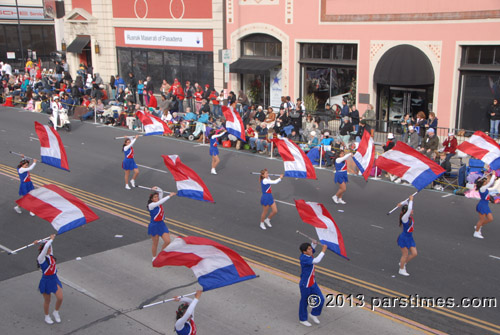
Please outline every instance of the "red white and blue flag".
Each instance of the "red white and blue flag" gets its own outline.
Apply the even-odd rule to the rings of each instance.
[[[302,220],[306,223],[315,227],[320,243],[327,246],[328,249],[337,254],[349,260],[347,257],[342,235],[336,223],[328,211],[323,204],[314,202],[307,202],[304,200],[295,200],[296,208]]]
[[[371,169],[373,165],[375,157],[375,149],[374,142],[369,132],[365,130],[363,136],[359,145],[357,151],[353,156],[354,161],[358,167],[364,178],[366,182],[370,175]]]
[[[69,171],[69,167],[66,153],[61,139],[57,131],[51,127],[35,122],[35,130],[39,139],[40,144],[41,148],[41,153],[42,163],[44,163],[61,169]]]
[[[457,149],[475,158],[480,160],[489,165],[492,170],[500,169],[500,146],[491,138],[484,133],[480,131],[476,131],[469,139],[465,141],[457,147]]]
[[[209,239],[200,237],[186,236],[188,237],[178,237],[159,253],[153,262],[153,267],[172,266],[185,266],[189,268],[193,271],[204,291],[206,291],[230,285],[243,281],[255,278],[256,276],[254,272],[241,256],[231,249]]]
[[[285,172],[284,175],[288,177],[299,178],[316,179],[316,175],[315,170],[310,160],[306,155],[299,147],[298,145],[286,138],[282,138],[276,139],[276,138],[272,141],[278,149],[279,153],[283,160]]]
[[[177,196],[190,198],[192,199],[210,202],[214,202],[213,198],[205,184],[196,172],[195,172],[190,168],[182,163],[180,159],[177,155],[162,155],[166,166],[172,174],[176,182],[177,188]]]
[[[21,207],[35,214],[41,218],[51,223],[54,229],[60,234],[95,220],[99,218],[85,203],[71,194],[55,185],[44,185],[31,191],[15,202]]]
[[[228,132],[246,143],[245,130],[242,120],[240,116],[232,107],[222,106],[222,110],[225,120],[226,118],[226,123],[225,127]]]
[[[405,180],[411,184],[420,191],[437,178],[442,175],[445,171],[441,166],[426,156],[400,141],[396,143],[393,149],[386,152],[377,159],[376,165],[380,168]]]
[[[154,135],[170,134],[172,131],[164,121],[157,117],[149,113],[143,111],[139,111],[136,113],[137,119],[138,117],[144,127],[145,132],[145,136]]]

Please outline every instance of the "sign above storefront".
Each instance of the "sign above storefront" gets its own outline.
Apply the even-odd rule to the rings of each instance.
[[[168,31],[147,31],[125,30],[124,33],[124,40],[125,44],[132,45],[161,46],[186,47],[203,48],[203,32],[190,32]]]
[[[43,7],[19,7],[19,20],[48,20],[44,16]],[[0,19],[17,20],[17,16],[16,7],[6,6],[0,6]]]

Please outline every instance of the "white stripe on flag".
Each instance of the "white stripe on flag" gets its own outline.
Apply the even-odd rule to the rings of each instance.
[[[470,143],[479,147],[480,148],[488,151],[488,153],[484,155],[481,159],[482,160],[488,164],[489,164],[500,156],[500,151],[497,147],[490,143],[480,136],[474,135],[472,135],[469,141]]]
[[[41,156],[48,156],[53,157],[59,159],[61,159],[61,154],[60,150],[59,143],[56,136],[51,131],[48,126],[44,126],[46,132],[48,136],[49,142],[50,147],[49,148],[41,146]]]
[[[176,183],[178,190],[191,190],[203,192],[203,187],[193,180],[191,179],[186,179],[188,180],[177,181]]]
[[[426,170],[430,169],[429,166],[413,156],[409,155],[397,150],[390,150],[383,154],[383,157],[387,159],[392,160],[398,163],[410,167],[403,176],[402,178],[410,183],[412,183],[420,174]]]
[[[362,154],[358,152],[356,152],[353,158],[355,158],[362,167],[366,170],[370,162],[372,156],[373,150],[372,150],[374,143],[373,145],[373,140],[371,137],[368,143],[368,147],[364,156],[360,155]]]
[[[61,211],[59,215],[55,217],[51,223],[54,228],[58,230],[63,226],[68,223],[80,218],[85,217],[81,210],[65,198],[53,191],[43,187],[34,190],[30,192],[30,196],[31,195]]]
[[[294,161],[285,161],[284,164],[285,171],[298,171],[307,172],[307,170],[306,165],[298,148],[291,144],[288,139],[284,138],[283,140],[291,154],[293,155],[294,159]]]
[[[175,251],[173,252],[191,253],[203,259],[196,265],[190,268],[192,269],[197,278],[224,267],[232,265],[233,263],[229,257],[225,253],[213,246],[207,245],[200,245],[188,244],[183,240],[178,238],[171,243],[168,247],[164,249],[167,252]]]
[[[313,210],[315,214],[327,227],[327,229],[320,228],[316,228],[319,238],[338,244],[338,240],[337,231],[333,222],[327,217],[322,214],[322,210],[321,206],[317,203],[313,202],[306,202]],[[320,237],[322,236],[329,237],[327,238]]]

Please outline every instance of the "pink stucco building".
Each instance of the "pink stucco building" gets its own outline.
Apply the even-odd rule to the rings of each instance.
[[[234,91],[245,90],[260,103],[276,105],[281,94],[297,98],[313,93],[318,99],[320,109],[328,102],[336,103],[341,95],[354,89],[359,111],[363,113],[369,104],[373,105],[378,119],[391,124],[407,113],[434,111],[439,119],[439,127],[471,129],[489,129],[487,111],[494,98],[500,98],[500,3],[496,0],[399,1],[395,0],[376,1],[370,0],[226,0],[227,47],[231,49],[230,88]]]

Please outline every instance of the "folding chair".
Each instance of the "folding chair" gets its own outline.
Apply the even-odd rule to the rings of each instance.
[[[465,187],[466,183],[466,174],[467,166],[464,164],[458,168],[454,168],[448,173],[443,174],[441,178],[441,184],[444,189],[450,188],[452,190],[456,190]]]
[[[467,175],[471,173],[472,172],[484,172],[484,163],[480,160],[471,158],[470,160],[469,158],[469,165],[467,169]]]

